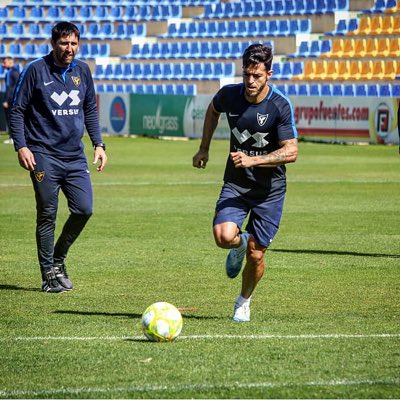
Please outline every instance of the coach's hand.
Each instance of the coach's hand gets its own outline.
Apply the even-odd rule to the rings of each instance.
[[[209,154],[208,151],[200,149],[193,157],[193,167],[200,168],[205,168],[209,158]]]
[[[30,171],[34,171],[36,164],[35,159],[33,153],[27,148],[29,147],[23,147],[17,150],[19,151],[17,152],[18,156],[19,164],[25,169]]]
[[[93,165],[94,164],[97,164],[100,160],[100,165],[95,169],[100,172],[103,170],[107,163],[107,159],[108,159],[105,151],[103,148],[98,146],[98,147],[95,148]]]

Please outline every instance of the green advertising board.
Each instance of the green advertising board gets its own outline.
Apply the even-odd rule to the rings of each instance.
[[[174,137],[185,136],[184,116],[192,101],[193,96],[177,95],[159,95],[131,94],[130,101],[130,134],[152,136],[170,136]]]

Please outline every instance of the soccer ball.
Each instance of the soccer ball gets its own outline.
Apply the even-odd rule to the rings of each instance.
[[[166,302],[156,302],[148,307],[142,315],[142,327],[144,334],[148,340],[155,342],[165,342],[174,340],[180,333],[182,328],[183,322],[180,311],[174,306]]]

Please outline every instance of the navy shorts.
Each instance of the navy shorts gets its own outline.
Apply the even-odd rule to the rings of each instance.
[[[61,189],[67,199],[69,209],[71,213],[78,214],[91,214],[93,207],[93,196],[89,170],[88,169],[86,158],[82,157],[72,160],[67,161],[56,158],[49,155],[35,152],[34,154],[36,163],[35,170],[31,173],[31,177],[36,196],[38,212],[54,216],[57,211],[59,190]]]
[[[269,190],[258,191],[250,190],[245,193],[241,193],[232,185],[225,183],[222,188],[221,193],[216,205],[216,213],[213,221],[213,225],[217,225],[226,222],[232,222],[236,224],[241,231],[245,218],[249,215],[246,231],[252,235],[258,244],[265,248],[269,246],[278,230],[282,214],[286,190],[286,184],[280,186]]]

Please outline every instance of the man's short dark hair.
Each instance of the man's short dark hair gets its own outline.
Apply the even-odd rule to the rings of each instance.
[[[58,22],[52,29],[52,35],[51,40],[55,43],[62,37],[72,35],[70,34],[75,34],[79,42],[80,36],[80,32],[77,26],[72,23],[68,22]]]
[[[273,57],[272,48],[263,44],[252,44],[244,51],[242,59],[243,68],[247,68],[252,65],[264,64],[267,72],[271,70]]]

